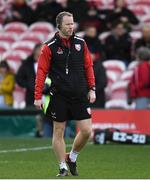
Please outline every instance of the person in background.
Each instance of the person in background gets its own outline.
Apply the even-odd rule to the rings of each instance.
[[[4,60],[0,62],[0,108],[10,108],[13,104],[13,94],[14,86],[15,82],[13,73],[11,73],[9,66],[6,60]]]
[[[97,8],[94,6],[92,6],[88,8],[87,15],[83,18],[82,19],[82,20],[79,25],[79,29],[80,31],[84,31],[87,27],[92,26],[93,26],[98,30],[96,31],[101,32],[102,25],[101,20],[99,17]]]
[[[99,39],[98,40],[97,32],[96,28],[94,26],[90,26],[85,29],[85,32],[84,39],[86,42],[88,47],[91,54],[92,60],[93,60],[94,70],[95,79],[96,87],[96,100],[92,105],[91,103],[91,107],[98,108],[104,108],[105,106],[105,92],[104,90],[107,84],[107,80],[105,68],[103,67],[102,62],[104,60],[105,56],[104,52],[103,47]]]
[[[136,41],[134,47],[134,51],[137,52],[135,51],[141,47],[146,47],[150,49],[150,24],[145,24],[142,29],[142,37]]]
[[[133,30],[132,29],[132,25],[138,25],[139,21],[132,11],[130,10],[126,7],[126,3],[125,0],[114,0],[114,8],[110,14],[109,12],[109,14],[106,20],[107,20],[108,25],[111,29],[111,26],[114,21],[118,21],[118,20],[122,22],[127,31]]]
[[[106,102],[105,95],[105,88],[107,85],[107,80],[106,71],[103,65],[101,60],[98,60],[93,62],[94,66],[95,84],[96,82],[96,100],[92,105],[91,103],[91,107],[95,108],[99,108],[104,109],[105,107],[105,100]]]
[[[97,30],[95,26],[87,26],[89,27],[85,28],[85,33],[84,38],[90,51],[93,61],[99,60],[103,61],[101,60],[104,60],[105,56],[104,52],[104,48],[100,40],[98,39]]]
[[[145,47],[142,47],[137,50],[137,60],[139,60],[139,63],[137,67],[135,68],[133,76],[129,84],[129,99],[130,103],[133,102],[135,102],[136,107],[134,108],[139,109],[145,109],[149,108],[150,102],[150,49]]]
[[[131,51],[132,45],[131,36],[130,38],[129,34],[124,27],[124,25],[119,21],[114,21],[112,25],[112,30],[110,35],[105,39],[104,48],[105,48],[106,60],[111,59],[115,59],[122,60],[127,66],[131,61]]]
[[[11,5],[10,10],[9,16],[7,16],[5,24],[6,23],[17,21],[25,23],[28,25],[33,24],[31,23],[35,22],[35,16],[34,12],[30,7],[25,0],[14,0]]]
[[[40,52],[41,46],[42,46],[41,44],[37,44],[34,48],[33,53],[25,60],[23,62],[18,71],[16,75],[16,83],[21,87],[26,89],[26,93],[25,97],[26,107],[29,108],[33,108],[34,106],[34,93],[35,81],[37,70],[38,60]],[[36,116],[36,137],[43,137],[43,115],[41,114]]]
[[[78,154],[85,145],[89,138],[91,134],[92,127],[91,120],[91,111],[89,103],[93,103],[96,99],[95,90],[95,80],[92,60],[88,49],[86,43],[83,39],[79,37],[74,34],[74,24],[73,15],[68,12],[60,12],[56,18],[56,22],[58,30],[52,39],[47,41],[43,47],[39,58],[38,65],[38,69],[36,78],[35,93],[35,106],[40,109],[43,107],[42,97],[42,93],[46,76],[49,74],[49,76],[52,82],[50,92],[51,96],[48,108],[47,109],[47,114],[53,122],[53,135],[52,144],[56,157],[59,162],[59,172],[57,176],[68,176],[68,169],[66,163],[68,164],[70,171],[72,175],[77,176],[78,174],[76,162]],[[71,152],[66,154],[66,147],[64,139],[64,133],[66,122],[71,119],[76,119],[77,124],[80,130],[76,136],[72,146]]]
[[[27,107],[34,106],[34,92],[35,80],[37,69],[38,62],[37,64],[37,62],[39,57],[41,46],[41,44],[37,44],[34,49],[32,54],[25,60],[23,62],[18,71],[16,75],[16,80],[17,84],[23,88],[27,89],[26,90],[25,100],[26,104]]]
[[[55,26],[56,25],[55,23],[55,19],[57,14],[62,11],[62,6],[59,4],[61,3],[59,3],[54,0],[47,0],[45,1],[44,1],[38,4],[38,5],[35,11],[36,16],[36,20],[39,21],[47,21],[51,23]]]

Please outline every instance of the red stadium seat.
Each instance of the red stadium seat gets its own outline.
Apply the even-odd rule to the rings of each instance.
[[[7,42],[11,44],[12,43],[18,40],[18,38],[16,34],[12,33],[8,33],[0,32],[0,43],[5,42]]]
[[[42,33],[28,32],[23,34],[22,34],[19,40],[24,41],[29,41],[33,42],[37,44],[38,43],[40,43],[44,41],[44,35]]]
[[[116,82],[112,85],[111,90],[111,95],[110,99],[118,99],[127,100],[127,91],[128,81],[120,81]]]
[[[33,49],[35,45],[35,43],[28,41],[20,41],[13,43],[11,49],[14,50],[20,50],[24,52],[28,55],[32,54]]]
[[[4,43],[0,43],[0,54],[1,54],[5,52],[10,49],[10,45],[6,42],[2,42]]]
[[[129,70],[124,72],[121,74],[121,76],[119,80],[124,81],[125,81],[129,82],[131,79],[133,74],[133,70]]]
[[[126,69],[126,67],[124,63],[120,60],[108,60],[103,62],[103,66],[105,67],[106,71],[111,71],[115,73],[117,73],[115,74],[119,77]]]
[[[25,32],[28,30],[28,26],[24,23],[20,22],[12,22],[10,23],[9,23],[4,26],[4,30],[5,32],[9,32],[17,34],[17,35]]]
[[[108,71],[106,71],[107,81],[107,87],[105,89],[106,99],[110,99],[111,93],[111,86],[116,82],[118,77],[117,77],[116,73],[115,73],[111,71],[106,70]]]
[[[39,32],[43,33],[43,36],[44,34],[46,39],[47,37],[50,33],[54,31],[54,27],[51,23],[45,22],[36,22],[32,24],[31,24],[29,28],[29,31],[34,32]]]

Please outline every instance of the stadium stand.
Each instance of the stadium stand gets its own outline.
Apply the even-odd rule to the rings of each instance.
[[[28,41],[33,42],[37,44],[38,43],[42,43],[44,41],[44,37],[43,33],[39,33],[35,32],[37,33],[31,32],[26,32],[22,34],[19,39],[21,41]]]
[[[26,53],[27,56],[31,55],[34,47],[35,45],[35,43],[30,41],[20,41],[13,43],[11,47],[12,51],[15,50],[20,50],[25,53]]]
[[[1,43],[0,44],[0,54],[2,54],[8,50],[10,49],[10,47],[9,43],[5,42]]]
[[[11,51],[12,50],[8,51],[2,54],[2,59],[8,60],[7,61],[11,69],[14,73],[16,73],[21,64],[21,61],[27,58],[27,54],[24,52],[19,50],[15,50]]]
[[[6,24],[4,27],[4,31],[7,32],[13,33],[19,35],[22,33],[27,31],[28,30],[28,26],[24,23],[20,22],[13,22]]]
[[[5,32],[0,32],[0,43],[7,42],[11,44],[16,41],[18,40],[18,36],[17,35],[13,33],[7,32],[3,31]]]
[[[29,26],[29,31],[31,32],[38,33],[42,33],[45,37],[46,38],[47,38],[49,34],[55,30],[53,25],[51,23],[45,22],[36,22],[32,24]]]
[[[103,62],[103,64],[107,71],[111,71],[115,73],[118,78],[126,69],[126,67],[124,63],[120,60],[107,60]]]

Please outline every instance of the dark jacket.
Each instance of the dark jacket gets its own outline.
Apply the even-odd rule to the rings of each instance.
[[[97,61],[95,61],[94,64],[94,73],[95,77],[96,89],[96,101],[92,104],[91,105],[92,107],[97,108],[104,108],[105,106],[105,92],[104,90],[107,85],[107,82],[106,71],[102,64],[103,63],[99,60]]]
[[[55,86],[57,90],[68,95],[76,96],[76,95],[84,93],[87,93],[87,87],[88,87],[85,75],[84,68],[84,41],[81,39],[74,36],[71,37],[70,42],[70,47],[65,46],[62,42],[60,38],[56,35],[51,41],[46,42],[52,53],[51,68],[50,73],[49,71],[49,76],[52,81],[52,87]],[[79,50],[75,49],[79,47]]]
[[[48,41],[43,47],[38,61],[38,66],[36,78],[35,93],[35,98],[36,100],[41,99],[42,95],[42,91],[44,86],[44,82],[47,75],[48,74],[52,81],[52,83],[51,87],[55,87],[57,91],[59,91],[64,96],[66,95],[72,98],[73,96],[75,97],[84,96],[86,92],[87,94],[88,89],[93,88],[95,85],[95,80],[93,68],[93,63],[87,46],[84,40],[75,35],[73,35],[68,39],[64,39],[60,37],[58,31],[52,39],[52,40]]]
[[[118,21],[120,21],[122,17],[124,17],[128,18],[128,22],[131,24],[136,25],[140,22],[139,21],[132,11],[126,8],[122,8],[120,12],[115,12],[115,8],[111,13],[110,12],[107,18],[107,22],[111,24],[112,24],[112,22],[120,20]]]
[[[29,25],[35,21],[35,16],[34,12],[26,3],[21,6],[18,5],[14,3],[12,6],[12,10],[11,8],[12,13],[14,12],[18,12],[20,14],[21,18],[19,18],[13,15],[12,18],[13,21],[18,21],[23,22]]]
[[[116,36],[112,34],[108,36],[105,41],[105,48],[106,58],[109,59],[119,59],[125,61],[127,61],[129,63],[131,59],[131,48],[132,44],[131,41],[131,37],[127,34],[125,34],[119,37],[116,37]]]
[[[34,93],[35,79],[36,73],[35,75],[34,65],[34,61],[35,63],[33,56],[30,56],[27,60],[23,61],[23,63],[20,67],[16,75],[16,81],[18,84],[20,86],[26,89],[26,96],[25,98],[26,102],[26,106],[32,106],[34,102]]]
[[[98,38],[99,37],[96,37],[92,38],[85,35],[84,38],[84,39],[86,42],[89,49],[91,53],[95,54],[97,57],[95,60],[102,59],[100,60],[104,60],[105,55],[104,52],[104,48],[101,42]]]

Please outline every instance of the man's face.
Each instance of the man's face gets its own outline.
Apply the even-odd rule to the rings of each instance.
[[[74,21],[72,16],[64,16],[62,22],[60,29],[61,32],[64,36],[69,37],[73,34],[74,26]]]

